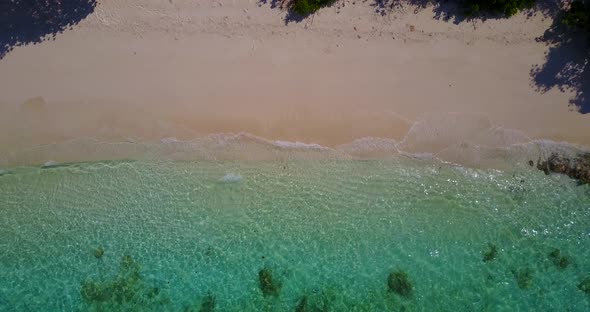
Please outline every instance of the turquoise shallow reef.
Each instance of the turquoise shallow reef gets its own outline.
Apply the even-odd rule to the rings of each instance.
[[[0,311],[428,311],[590,311],[590,204],[590,188],[560,175],[546,175],[536,169],[493,170],[475,169],[401,157],[388,160],[183,161],[122,161],[77,163],[39,167],[20,167],[2,171],[0,182]]]

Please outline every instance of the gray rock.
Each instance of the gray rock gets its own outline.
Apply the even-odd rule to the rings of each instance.
[[[582,184],[590,183],[590,153],[581,154],[573,158],[558,155],[557,153],[553,153],[545,160],[539,160],[537,164],[537,168],[543,171],[547,174],[554,173],[565,174],[571,178],[576,179]]]

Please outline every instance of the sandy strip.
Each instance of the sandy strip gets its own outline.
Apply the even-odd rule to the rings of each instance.
[[[536,64],[543,64],[547,46],[535,41],[552,22],[539,15],[528,18],[523,14],[507,20],[455,24],[434,19],[432,10],[427,9],[414,14],[410,7],[381,17],[370,4],[349,2],[343,9],[328,8],[304,22],[285,25],[282,12],[253,0],[245,1],[176,0],[160,1],[103,0],[92,14],[72,29],[58,35],[56,40],[16,48],[0,61],[0,146],[5,150],[84,137],[116,141],[128,138],[147,140],[175,137],[183,139],[210,133],[244,131],[264,138],[315,143],[333,146],[367,136],[401,139],[421,115],[451,112],[484,114],[494,125],[521,130],[531,137],[590,145],[590,116],[577,113],[567,105],[572,93],[554,90],[541,94],[531,84],[530,70]]]

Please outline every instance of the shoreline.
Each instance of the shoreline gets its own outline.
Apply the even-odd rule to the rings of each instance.
[[[490,128],[471,138],[448,138],[444,140],[449,145],[439,145],[440,141],[417,136],[413,133],[409,133],[401,140],[379,137],[365,137],[335,146],[327,146],[297,141],[272,140],[246,133],[221,133],[211,134],[189,140],[180,140],[174,137],[168,137],[155,141],[141,141],[131,138],[120,141],[103,141],[93,138],[84,137],[57,143],[44,144],[0,154],[1,174],[10,173],[12,169],[20,167],[31,167],[50,168],[79,163],[121,161],[203,161],[207,162],[274,161],[322,160],[333,161],[385,161],[407,159],[446,164],[468,168],[508,171],[532,167],[541,170],[556,172],[563,169],[543,169],[552,158],[559,156],[563,166],[580,157],[584,158],[590,155],[590,147],[570,143],[545,140],[531,140],[519,135],[509,141],[499,141],[507,133],[506,129]]]

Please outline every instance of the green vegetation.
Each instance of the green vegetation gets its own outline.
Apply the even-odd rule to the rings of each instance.
[[[523,289],[527,289],[533,286],[533,271],[529,268],[525,268],[518,271],[513,271],[513,275],[514,274],[517,281],[517,284],[519,288]]]
[[[559,249],[554,249],[554,250],[550,252],[548,256],[554,265],[560,269],[564,269],[568,267],[570,263],[569,257],[565,256],[562,255]]]
[[[579,289],[587,294],[590,294],[590,277],[586,277],[583,281],[578,284],[578,289]]]
[[[327,288],[319,292],[317,292],[312,295],[303,295],[299,300],[295,308],[295,312],[303,312],[310,311],[314,312],[335,311],[335,304],[337,296],[337,292],[332,288]]]
[[[503,16],[508,17],[517,14],[520,10],[531,9],[537,0],[456,0],[450,2],[456,2],[460,9],[461,13],[469,17],[475,17],[485,15]],[[292,13],[305,17],[314,13],[320,9],[334,4],[339,0],[282,0],[280,6],[282,8],[286,8]],[[375,6],[384,8],[385,7],[393,8],[398,0],[373,0]],[[417,1],[416,5],[424,7],[428,3],[432,3],[435,7],[439,7],[448,1],[432,0],[425,0],[421,1]],[[451,13],[453,16],[459,12]]]
[[[143,310],[157,310],[161,305],[169,303],[169,298],[160,294],[160,289],[156,287],[151,287],[145,284],[140,273],[140,265],[134,261],[131,256],[127,255],[123,257],[118,274],[112,280],[98,281],[88,280],[82,283],[80,294],[83,300],[87,305],[92,306],[97,310],[111,311],[114,310],[119,311],[124,310],[129,306],[134,306]]]
[[[291,0],[288,5],[287,5],[290,11],[298,14],[302,16],[306,16],[314,13],[318,10],[323,7],[329,6],[335,3],[338,0]]]
[[[197,302],[190,305],[184,307],[183,312],[214,312],[216,307],[217,302],[216,301],[216,297],[214,296],[210,293],[207,294],[207,295],[200,300],[200,304]]]
[[[201,305],[200,312],[211,312],[215,311],[216,301],[216,299],[213,295],[209,294],[203,298]]]
[[[492,261],[496,258],[498,253],[498,249],[496,245],[490,243],[488,246],[487,250],[484,252],[483,261],[486,262]]]
[[[264,268],[259,271],[259,286],[264,296],[278,296],[282,286],[280,282],[273,278],[272,272],[269,268]]]
[[[458,2],[468,16],[474,16],[484,14],[489,14],[511,16],[515,14],[520,10],[531,8],[534,4],[536,0],[459,0]],[[302,16],[306,16],[314,13],[321,8],[334,4],[338,0],[291,0],[287,2],[286,6],[289,10]],[[431,1],[435,3],[440,1]]]
[[[515,15],[520,10],[527,9],[531,8],[534,4],[536,0],[463,0],[461,3],[465,10],[467,15],[471,16],[478,15],[486,13],[491,14],[510,16]]]
[[[104,248],[101,246],[99,246],[94,252],[94,256],[98,259],[102,258],[102,257],[104,254]]]
[[[569,10],[565,11],[562,21],[567,26],[584,30],[590,34],[590,4],[584,4],[581,0],[576,0],[571,3]]]
[[[308,307],[308,298],[305,294],[304,296],[302,296],[297,305],[295,309],[296,312],[305,312],[309,310]]]
[[[337,291],[333,288],[329,288],[322,291],[320,295],[316,298],[316,302],[310,307],[312,307],[311,311],[326,312],[330,311],[334,311],[334,307],[337,296]]]
[[[390,273],[388,277],[388,284],[389,290],[398,294],[404,297],[408,297],[412,295],[413,290],[413,286],[409,279],[408,274],[403,271],[396,271]]]

